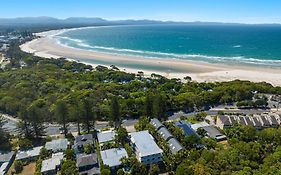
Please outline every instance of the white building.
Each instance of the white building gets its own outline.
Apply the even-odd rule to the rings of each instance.
[[[111,130],[106,131],[98,132],[97,135],[98,141],[100,146],[102,146],[104,143],[109,142],[113,142],[115,139],[115,135],[116,135],[115,131]]]
[[[162,154],[163,152],[158,146],[155,142],[153,137],[151,136],[147,130],[146,131],[134,132],[129,134],[132,146],[135,152],[137,159],[141,162],[145,164],[150,164],[157,163],[162,161]]]
[[[59,171],[61,164],[61,163],[63,159],[63,153],[57,153],[52,155],[52,158],[45,160],[42,161],[42,165],[41,170],[42,175],[52,175],[57,174],[58,170]]]
[[[24,151],[19,151],[16,156],[16,160],[27,161],[31,161],[36,159],[40,154],[41,147],[42,148],[44,147],[40,146],[39,147],[35,147],[31,149]]]
[[[103,163],[104,164],[109,166],[110,168],[115,169],[121,166],[122,164],[121,159],[125,157],[126,158],[128,158],[128,155],[125,149],[123,148],[112,148],[107,150],[101,151],[101,156]]]
[[[13,162],[14,161],[15,153],[16,152],[12,151],[7,153],[1,153],[0,151],[0,175],[2,175],[6,174]]]
[[[5,175],[7,173],[10,166],[9,167],[9,162],[7,162],[3,163],[0,167],[0,175]]]

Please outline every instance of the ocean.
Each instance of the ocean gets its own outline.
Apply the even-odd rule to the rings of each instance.
[[[55,36],[59,43],[69,47],[96,51],[104,53],[123,55],[141,56],[147,58],[177,59],[201,61],[210,63],[233,64],[272,67],[280,68],[281,64],[281,26],[244,25],[144,25],[142,26],[116,26],[87,28],[74,30],[70,30]]]

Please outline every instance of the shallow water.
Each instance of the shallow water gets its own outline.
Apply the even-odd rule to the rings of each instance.
[[[142,56],[148,59],[153,57],[167,59],[173,59],[194,60],[203,61],[211,63],[236,64],[255,65],[253,66],[281,67],[281,26],[238,25],[218,26],[182,25],[147,25],[145,26],[119,26],[95,28],[78,29],[65,32],[55,37],[59,43],[67,46],[81,49],[92,50],[105,53],[124,55]]]

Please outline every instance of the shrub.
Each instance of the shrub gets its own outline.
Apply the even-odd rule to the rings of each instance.
[[[17,159],[14,163],[14,168],[16,173],[19,174],[21,172],[22,172],[23,169],[23,165],[22,161],[19,161]]]
[[[32,141],[31,141],[28,139],[24,138],[20,138],[18,142],[18,145],[21,150],[25,150],[31,148],[32,148],[33,144],[32,146]]]
[[[91,154],[92,153],[94,149],[93,145],[88,144],[84,146],[84,152],[87,154]]]

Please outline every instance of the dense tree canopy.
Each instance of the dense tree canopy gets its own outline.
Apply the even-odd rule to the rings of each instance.
[[[229,130],[228,129],[226,134],[229,138],[229,145],[223,146],[218,144],[214,149],[197,151],[199,154],[195,157],[191,156],[180,164],[177,168],[176,173],[177,175],[186,174],[196,175],[199,174],[231,174],[235,175],[246,174],[280,174],[280,163],[281,165],[280,156],[280,147],[281,129],[268,128],[261,131],[256,131],[255,129],[248,126],[237,126]]]

